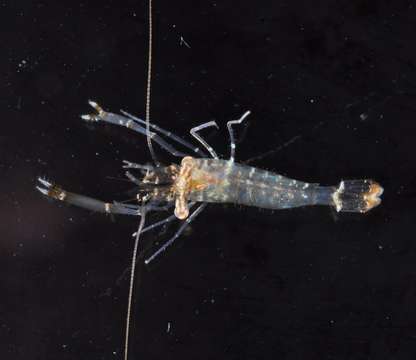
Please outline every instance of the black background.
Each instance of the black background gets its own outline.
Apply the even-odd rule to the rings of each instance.
[[[275,150],[250,164],[298,179],[335,185],[343,178],[374,178],[384,186],[383,204],[367,214],[336,214],[323,206],[275,212],[220,204],[209,206],[174,246],[150,267],[139,265],[133,319],[130,359],[416,359],[416,314],[415,175],[416,17],[412,1],[190,1],[154,2],[154,63],[152,120],[186,138],[190,127],[215,118],[222,129],[203,133],[223,158],[230,154],[225,122],[251,110],[246,126],[238,127],[237,159],[241,161]],[[37,176],[45,176],[67,189],[106,200],[130,198],[129,184],[123,180],[122,159],[146,164],[150,158],[144,137],[110,125],[87,126],[78,116],[91,111],[86,100],[93,99],[115,113],[121,108],[144,117],[147,44],[147,1],[31,1],[2,1],[0,7],[1,33],[0,228],[0,359],[121,359],[129,277],[121,275],[129,265],[137,219],[106,216],[48,201],[34,190]],[[144,245],[149,247],[170,237],[177,224],[146,235]],[[176,161],[155,145],[157,153],[166,163]]]

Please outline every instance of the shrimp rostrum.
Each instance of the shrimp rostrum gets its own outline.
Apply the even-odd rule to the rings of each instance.
[[[141,233],[176,219],[183,221],[174,236],[145,261],[150,262],[170,245],[182,232],[187,225],[203,210],[207,203],[232,203],[270,209],[283,209],[314,205],[325,205],[333,207],[338,212],[356,212],[365,213],[380,204],[383,188],[376,182],[370,179],[352,180],[342,180],[337,186],[322,186],[316,183],[309,183],[296,180],[271,172],[240,164],[234,161],[235,149],[233,126],[242,123],[251,112],[244,113],[239,119],[228,121],[227,126],[230,139],[230,159],[219,159],[215,151],[198,133],[202,129],[217,125],[213,120],[191,129],[190,133],[203,146],[203,150],[154,124],[150,124],[151,131],[147,133],[144,121],[124,111],[120,115],[104,111],[97,103],[90,101],[90,105],[96,109],[97,113],[81,116],[85,121],[104,122],[126,127],[134,131],[150,137],[152,141],[173,155],[182,158],[180,165],[174,164],[163,166],[157,162],[153,165],[141,165],[124,161],[124,168],[138,169],[143,175],[140,180],[127,170],[126,175],[138,188],[136,204],[127,204],[115,202],[109,203],[66,191],[42,178],[38,179],[41,185],[36,188],[46,196],[91,210],[105,213],[142,216],[150,211],[167,210],[174,207],[174,214],[163,220],[143,228]],[[186,155],[161,137],[166,136],[171,141],[193,152],[197,157]]]

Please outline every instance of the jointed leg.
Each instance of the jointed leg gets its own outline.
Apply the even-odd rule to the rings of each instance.
[[[150,165],[144,165],[135,163],[125,160],[123,160],[123,168],[128,169],[126,168],[139,169],[143,170],[143,171],[145,175],[147,171],[152,171],[154,170],[154,166]]]
[[[155,223],[144,228],[141,232],[142,233],[144,233],[158,227],[166,224],[176,219],[177,219],[175,215],[172,215],[168,217]],[[138,234],[136,232],[131,235],[134,237]]]
[[[206,203],[202,203],[181,225],[178,230],[172,238],[170,239],[152,255],[147,259],[145,261],[146,266],[148,264],[155,259],[158,255],[164,251],[179,237],[184,230],[194,219],[206,206],[207,205]]]
[[[205,128],[209,127],[214,126],[218,129],[218,126],[215,121],[209,121],[211,122],[204,123],[198,126],[191,129],[190,131],[191,135],[195,137],[207,150],[211,155],[213,158],[218,159],[218,157],[216,153],[212,147],[199,135],[198,136],[197,132]]]
[[[37,190],[48,197],[90,210],[103,213],[115,214],[132,215],[136,216],[140,215],[140,207],[135,205],[118,203],[119,202],[107,203],[87,196],[65,191],[57,185],[50,182],[42,178],[37,178],[41,185],[42,186],[36,186]]]
[[[157,227],[161,226],[170,222],[177,219],[178,218],[174,215],[172,215],[168,217],[155,223],[148,226],[143,229],[141,233],[143,233],[152,230]],[[190,209],[196,204],[194,203],[190,203],[189,205],[189,209]],[[134,237],[137,235],[134,232],[132,236]],[[152,210],[154,210],[153,207]]]
[[[128,171],[126,171],[125,174],[128,179],[132,182],[137,185],[141,185],[143,183],[132,174]]]
[[[90,100],[89,103],[97,112],[96,114],[81,115],[81,118],[87,121],[102,121],[116,125],[123,126],[133,130],[144,135],[147,135],[147,132],[145,128],[141,126],[136,122],[123,116],[116,114],[104,111],[98,104]],[[164,149],[169,152],[174,156],[179,157],[185,157],[186,154],[177,150],[171,145],[164,140],[157,134],[151,131],[149,135],[152,140],[158,144]]]
[[[234,161],[235,151],[236,146],[235,143],[234,133],[232,127],[232,125],[237,124],[241,124],[244,119],[250,114],[250,111],[246,111],[238,120],[232,120],[227,122],[227,126],[230,138],[230,149],[231,147],[230,155],[230,159],[228,159],[232,162]]]
[[[158,131],[164,135],[181,144],[194,152],[202,157],[207,157],[207,154],[197,147],[195,147],[191,144],[185,140],[184,140],[178,136],[177,136],[171,132],[164,129],[155,124],[151,123],[150,122],[150,127],[155,130]],[[146,123],[143,119],[138,118],[124,110],[120,110],[121,113],[129,118],[142,124],[146,124]]]
[[[139,169],[143,175],[147,175],[149,171],[153,171],[154,169],[155,168],[151,165],[143,165],[135,163],[130,162],[125,160],[123,160],[123,168],[126,169]],[[137,178],[132,174],[128,171],[126,171],[125,174],[128,179],[137,185],[141,185],[142,181]]]

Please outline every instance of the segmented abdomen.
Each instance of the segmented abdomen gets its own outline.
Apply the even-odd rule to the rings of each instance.
[[[200,186],[200,190],[192,191],[189,196],[191,201],[212,202],[233,203],[272,209],[277,209],[320,204],[328,204],[332,201],[330,197],[335,188],[321,187],[317,184],[312,184],[291,179],[272,172],[267,171],[232,162],[226,160],[212,159],[195,159],[196,165],[192,175],[194,181],[200,183],[205,183],[206,187]]]

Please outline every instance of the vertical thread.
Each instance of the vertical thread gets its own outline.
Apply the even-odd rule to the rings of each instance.
[[[128,303],[126,321],[125,335],[124,354],[124,360],[128,360],[129,340],[130,326],[131,312],[133,295],[135,274],[138,246],[140,235],[143,229],[145,221],[145,213],[144,206],[142,206],[140,211],[141,217],[140,223],[137,231],[134,245],[133,254],[131,264],[131,269],[129,286]]]
[[[148,64],[147,79],[146,102],[145,114],[146,126],[146,135],[148,147],[152,158],[154,162],[158,165],[158,163],[152,144],[150,133],[150,116],[151,94],[152,67],[152,63],[153,31],[152,8],[152,0],[149,0],[148,5],[148,16],[149,20],[148,24],[149,26],[148,33],[149,31],[148,42]]]

